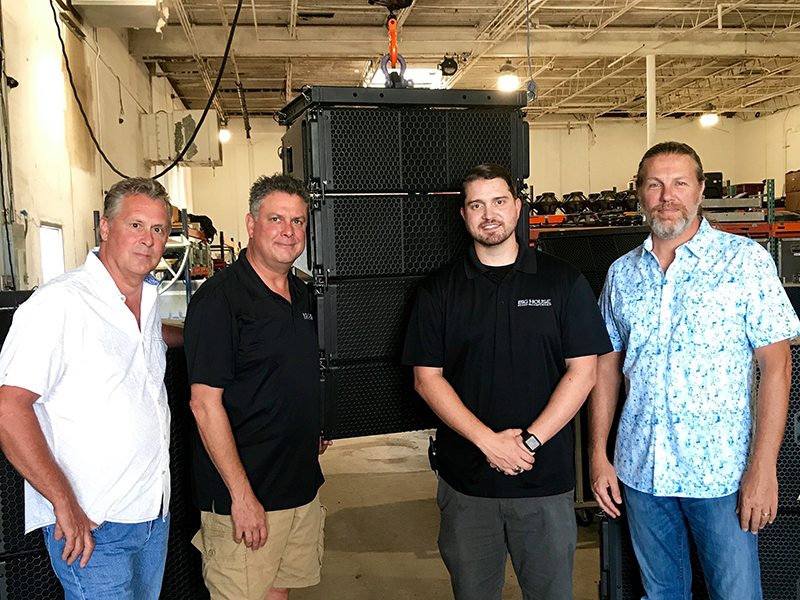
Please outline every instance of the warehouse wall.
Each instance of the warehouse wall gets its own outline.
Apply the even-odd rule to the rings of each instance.
[[[66,270],[82,264],[89,249],[94,246],[93,211],[102,209],[103,193],[121,178],[102,162],[91,141],[70,88],[53,18],[48,0],[4,1],[2,9],[7,74],[19,81],[19,86],[8,92],[9,120],[15,219],[20,225],[17,244],[26,250],[27,280],[19,283],[24,290],[42,284],[39,227],[42,223],[62,226]],[[173,100],[167,79],[156,79],[153,85],[146,66],[129,57],[125,32],[85,27],[86,38],[82,42],[64,26],[62,30],[79,95],[101,146],[114,165],[128,176],[148,176],[152,170],[145,165],[140,114],[159,109],[170,110],[181,107]],[[178,194],[190,190],[190,176],[176,172],[163,181],[182,206],[185,202]]]
[[[784,187],[785,175],[787,171],[800,169],[800,107],[767,116],[739,123],[737,131],[736,159],[737,171],[741,181],[758,182],[765,178],[774,178],[776,183],[775,193],[778,197],[785,193]]]
[[[48,0],[32,0],[28,2],[2,2],[7,74],[21,82],[18,88],[9,91],[9,117],[15,216],[24,226],[24,239],[15,241],[26,249],[28,280],[19,287],[28,288],[41,284],[41,264],[38,229],[42,223],[60,225],[63,232],[66,268],[70,269],[83,262],[86,253],[94,245],[92,211],[101,208],[102,190],[118,178],[100,164],[71,93],[64,68],[61,51]],[[128,173],[147,173],[142,161],[138,117],[141,107],[149,105],[149,78],[143,66],[135,64],[127,55],[125,39],[108,30],[98,30],[96,39],[83,44],[70,32],[65,33],[65,41],[78,88],[102,145],[118,167]],[[120,88],[125,111],[124,122],[119,124]],[[117,143],[124,138],[131,143]]]
[[[638,164],[647,147],[646,122],[614,120],[606,122],[598,121],[591,126],[584,124],[543,126],[536,123],[532,124],[530,134],[531,177],[528,182],[536,196],[544,192],[554,192],[560,197],[572,191],[581,191],[586,194],[614,188],[624,189],[635,177]],[[656,142],[675,140],[690,144],[699,154],[706,171],[722,171],[725,179],[737,180],[737,145],[741,121],[737,119],[722,119],[717,126],[710,128],[702,127],[697,120],[681,119],[660,119],[657,125]],[[763,175],[754,180],[761,181]]]
[[[232,136],[230,141],[223,145],[223,166],[211,169],[205,168],[192,169],[193,203],[195,214],[203,214],[210,217],[218,231],[223,231],[226,238],[233,238],[244,247],[248,240],[245,224],[245,215],[248,210],[249,188],[258,176],[282,172],[282,164],[278,154],[284,129],[271,119],[257,118],[251,120],[251,141],[246,140],[242,119],[230,119],[229,126]]]

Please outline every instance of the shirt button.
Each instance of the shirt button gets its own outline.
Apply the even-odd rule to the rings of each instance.
[[[501,300],[500,303],[500,305],[504,305],[505,303],[505,302]]]

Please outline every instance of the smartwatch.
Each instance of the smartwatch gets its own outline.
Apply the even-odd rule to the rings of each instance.
[[[541,443],[536,436],[530,433],[527,429],[522,429],[522,437],[523,443],[528,450],[533,454],[541,447]]]

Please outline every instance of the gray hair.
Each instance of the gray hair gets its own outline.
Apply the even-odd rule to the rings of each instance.
[[[114,184],[105,195],[103,215],[110,225],[122,209],[122,204],[126,196],[140,194],[144,195],[152,199],[162,201],[167,211],[167,218],[171,223],[172,215],[172,207],[168,193],[162,184],[153,179],[140,177],[124,179]]]
[[[249,211],[254,220],[257,220],[259,211],[264,201],[265,197],[274,192],[282,192],[291,195],[295,195],[301,198],[309,209],[311,201],[309,190],[304,183],[297,179],[288,175],[277,173],[269,177],[264,175],[258,178],[251,187],[249,199]]]

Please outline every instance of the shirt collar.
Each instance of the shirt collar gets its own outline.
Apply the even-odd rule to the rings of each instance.
[[[250,262],[246,257],[247,251],[246,247],[239,252],[236,263],[240,268],[239,274],[243,283],[253,294],[257,298],[275,297],[284,298],[269,288],[269,287],[261,278],[255,270]],[[290,292],[294,297],[293,290],[293,281],[291,277],[288,277]]]
[[[713,244],[713,229],[704,217],[699,216],[700,222],[699,228],[695,235],[682,245],[677,248],[679,249],[684,247],[698,258],[701,258]],[[646,252],[653,253],[653,238],[652,231],[643,243],[642,250],[643,254]]]
[[[537,273],[537,267],[536,252],[527,246],[525,246],[520,238],[516,237],[517,242],[519,246],[519,250],[514,263],[514,270],[530,274]],[[465,263],[465,268],[467,279],[473,279],[489,270],[486,265],[482,264],[477,256],[474,241],[468,248]]]
[[[86,266],[87,271],[96,279],[102,281],[104,280],[110,282],[119,294],[119,289],[105,266],[99,258],[99,247],[95,247],[87,253]],[[143,282],[151,285],[158,286],[160,282],[152,273],[148,273]]]

